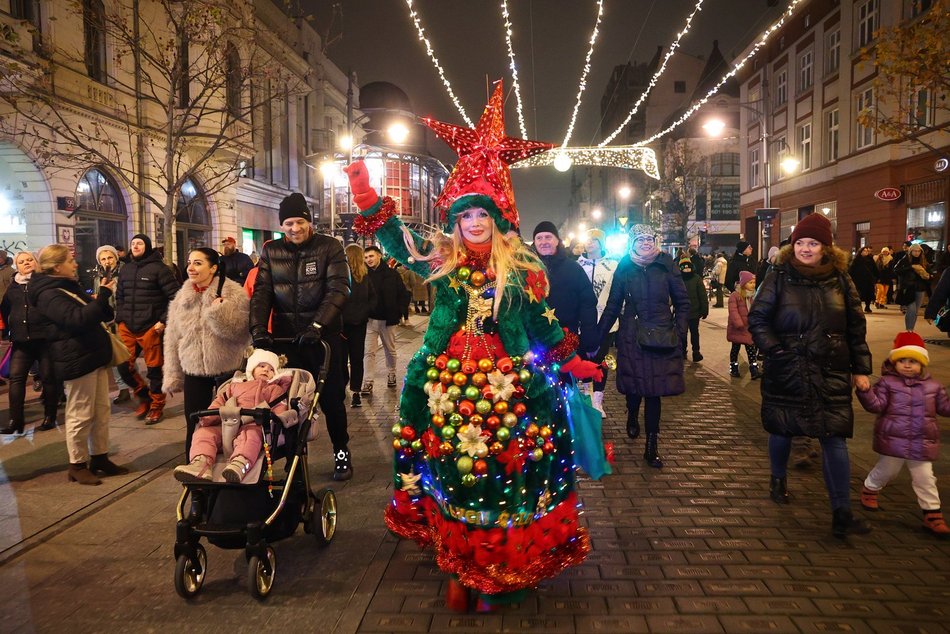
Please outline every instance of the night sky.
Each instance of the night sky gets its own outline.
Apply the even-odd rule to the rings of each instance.
[[[568,126],[597,10],[594,0],[509,0],[515,53],[528,132],[531,138],[561,144]],[[343,17],[331,26],[330,37],[340,36],[328,46],[328,55],[343,71],[355,70],[360,85],[375,81],[389,81],[407,92],[417,114],[464,125],[417,36],[405,0],[351,0],[342,2]],[[469,118],[476,122],[487,100],[489,82],[503,77],[507,90],[511,85],[500,0],[415,0],[414,4],[434,50]],[[628,62],[648,62],[658,46],[669,47],[694,6],[696,0],[607,0],[588,80],[570,145],[592,145],[602,140],[598,136],[600,100],[613,67]],[[736,55],[782,13],[782,7],[767,7],[767,0],[706,0],[678,51],[705,57],[716,38],[727,60]],[[543,218],[560,222],[568,213],[570,173],[558,173],[551,167],[512,171],[523,231],[527,233]],[[326,33],[330,2],[309,0],[317,30]],[[506,101],[506,125],[509,135],[520,137],[513,90]],[[454,162],[454,154],[437,139],[430,143],[430,151],[445,162]]]

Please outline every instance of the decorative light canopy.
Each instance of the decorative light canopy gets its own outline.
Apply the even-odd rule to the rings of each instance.
[[[515,62],[512,41],[512,26],[508,9],[507,0],[502,0],[501,6],[505,29],[505,36],[513,85],[516,98],[516,106],[520,130],[523,138],[527,138],[528,135],[523,113],[523,106],[517,69]]]
[[[660,179],[655,151],[651,148],[635,146],[612,146],[610,147],[582,147],[566,148],[560,147],[529,158],[511,166],[515,168],[536,167],[548,165],[557,165],[558,157],[566,156],[571,163],[578,165],[612,167],[624,169],[641,169],[649,176],[655,179]]]
[[[586,88],[587,77],[590,71],[590,62],[596,41],[599,34],[599,26],[603,15],[604,5],[603,0],[597,0],[598,10],[592,34],[589,41],[590,45],[586,56],[584,66],[579,83],[575,104],[565,137],[562,143],[562,147],[567,147],[569,141],[572,135],[580,105],[582,101],[582,96]]]

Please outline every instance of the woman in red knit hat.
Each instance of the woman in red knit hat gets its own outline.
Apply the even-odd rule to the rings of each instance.
[[[794,436],[818,437],[822,447],[823,471],[832,509],[832,531],[835,537],[869,532],[869,524],[852,516],[849,487],[850,465],[846,442],[853,434],[852,385],[868,390],[872,359],[866,341],[866,321],[856,289],[847,272],[847,254],[834,246],[831,223],[820,213],[804,217],[794,229],[789,244],[779,252],[774,266],[760,286],[749,313],[749,329],[757,346],[765,355],[761,410],[764,429],[769,432],[769,454],[771,466],[770,494],[775,503],[786,504],[792,499],[787,490],[787,464]]]

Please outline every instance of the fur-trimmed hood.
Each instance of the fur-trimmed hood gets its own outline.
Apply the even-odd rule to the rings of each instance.
[[[828,258],[838,272],[848,272],[849,254],[836,246],[823,246],[823,259]],[[781,265],[790,261],[794,254],[793,244],[782,246],[775,258],[775,265]]]

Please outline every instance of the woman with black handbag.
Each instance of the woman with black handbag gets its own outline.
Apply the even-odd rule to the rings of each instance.
[[[655,231],[651,226],[638,224],[632,226],[629,233],[629,252],[621,261],[615,273],[606,305],[598,325],[602,337],[606,335],[619,316],[620,324],[616,339],[618,355],[617,383],[619,391],[626,396],[628,412],[627,431],[629,437],[636,438],[640,435],[639,410],[641,401],[645,399],[644,412],[647,437],[644,458],[648,465],[655,468],[663,467],[658,452],[658,438],[661,409],[661,397],[681,394],[685,391],[683,354],[681,344],[687,333],[690,304],[681,273],[671,256],[658,248]]]
[[[895,270],[899,287],[897,301],[904,310],[905,331],[914,332],[919,309],[923,304],[925,294],[930,284],[930,267],[920,244],[912,244],[909,248],[906,256],[897,263]]]

